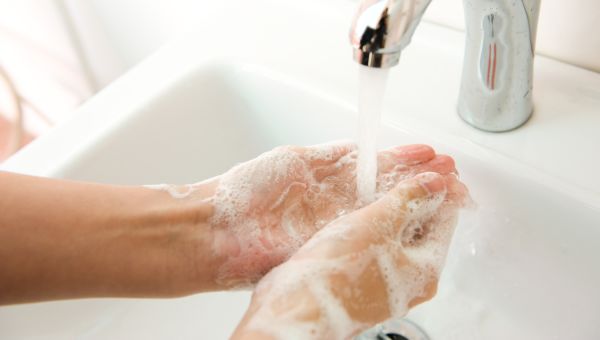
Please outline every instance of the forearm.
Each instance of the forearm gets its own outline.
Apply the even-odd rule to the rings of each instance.
[[[217,289],[214,282],[219,259],[215,259],[211,247],[212,233],[206,222],[212,212],[211,206],[201,200],[186,202],[174,199],[167,192],[139,187],[114,186],[46,179],[0,172],[0,186],[2,190],[0,200],[0,304],[68,298],[114,296],[176,296],[199,291]]]

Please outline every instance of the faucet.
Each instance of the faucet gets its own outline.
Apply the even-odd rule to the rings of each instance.
[[[458,112],[462,119],[473,126],[485,131],[500,132],[514,129],[524,124],[533,112],[532,94],[533,80],[533,64],[537,23],[540,5],[540,0],[463,0],[466,24],[466,42],[462,78],[458,103]]]
[[[398,64],[401,52],[410,42],[412,36],[422,16],[431,0],[363,0],[353,20],[350,34],[350,38],[353,49],[353,56],[355,61],[362,65],[375,68],[389,68]]]
[[[533,64],[536,30],[540,4],[540,0],[463,0],[466,24],[466,42],[462,78],[458,102],[458,112],[461,118],[473,126],[483,130],[497,132],[511,130],[520,126],[528,120],[533,111],[532,94]],[[398,64],[401,52],[410,42],[412,36],[420,20],[431,0],[363,0],[353,20],[350,35],[354,60],[364,66],[378,68],[389,68]]]

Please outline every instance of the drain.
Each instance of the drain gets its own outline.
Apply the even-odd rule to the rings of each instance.
[[[378,334],[377,336],[377,340],[410,340],[402,335],[395,333],[388,333],[386,334]]]
[[[424,331],[415,323],[407,319],[393,319],[387,321],[372,328],[359,335],[355,340],[430,340]]]

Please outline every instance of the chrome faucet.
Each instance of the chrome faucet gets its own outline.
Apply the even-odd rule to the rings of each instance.
[[[537,22],[541,0],[463,0],[466,24],[466,43],[462,79],[458,103],[458,112],[462,119],[477,128],[488,131],[499,132],[515,129],[525,123],[533,112],[532,94],[533,78],[533,63]]]
[[[363,0],[354,18],[350,33],[350,38],[353,48],[354,59],[359,63],[365,66],[377,68],[388,68],[398,64],[401,52],[410,42],[412,36],[422,16],[431,0]]]
[[[462,79],[458,103],[458,113],[468,123],[479,129],[497,132],[511,130],[525,123],[533,112],[532,95],[533,61],[535,46],[535,39],[540,0],[463,0],[466,24],[466,43]],[[379,68],[389,68],[398,64],[401,52],[409,43],[417,25],[431,0],[363,0],[353,21],[350,36],[355,61],[365,66]]]

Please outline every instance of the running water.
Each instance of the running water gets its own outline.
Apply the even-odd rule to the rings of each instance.
[[[357,187],[358,197],[361,204],[367,204],[375,201],[377,168],[377,136],[380,125],[383,99],[387,81],[388,69],[373,68],[359,65],[359,97],[358,110],[359,110],[357,143],[358,147],[357,174]]]

